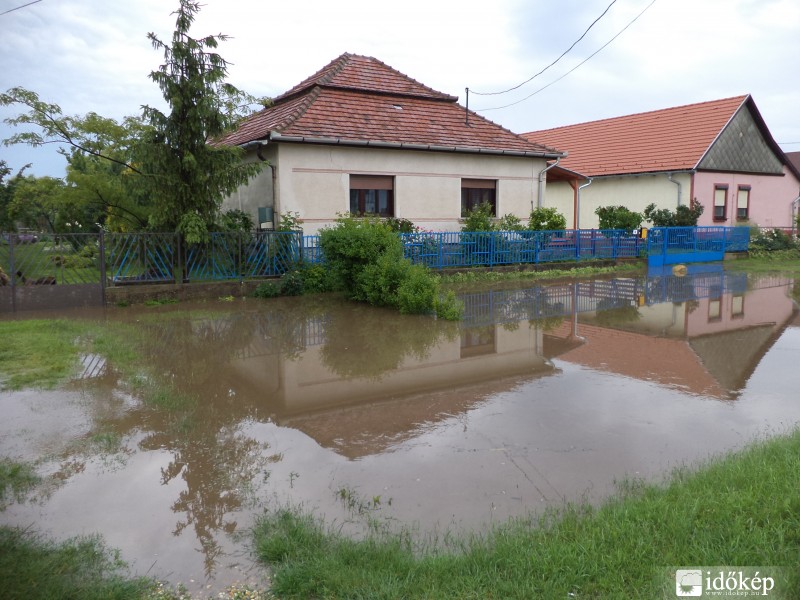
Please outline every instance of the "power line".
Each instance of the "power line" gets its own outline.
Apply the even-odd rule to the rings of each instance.
[[[472,94],[488,96],[504,94],[517,89],[528,83],[546,71],[557,63],[577,45],[589,32],[598,21],[603,18],[617,0],[612,0],[612,1],[599,17],[597,17],[577,40],[555,60],[540,71],[525,81],[509,89],[497,92],[477,92],[473,90],[469,90]]]
[[[480,109],[474,109],[478,112],[498,110],[514,106],[521,103],[553,85],[574,71],[587,62],[613,42],[618,37],[632,25],[657,1],[652,0],[644,9],[621,30],[605,44],[577,65],[553,81],[531,93],[527,96],[517,101],[503,106]]]
[[[34,0],[24,5],[23,5],[7,10],[1,13],[0,12],[0,16],[1,16],[26,7],[37,3],[43,1],[41,0]]]

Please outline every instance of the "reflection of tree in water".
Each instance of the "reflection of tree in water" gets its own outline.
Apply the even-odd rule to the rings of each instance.
[[[325,327],[325,343],[321,350],[322,362],[339,376],[347,378],[378,378],[382,375],[398,368],[406,357],[426,358],[433,347],[443,340],[454,340],[460,333],[456,323],[434,319],[426,316],[403,316],[390,311],[367,309],[355,305],[351,308],[332,314]]]
[[[610,298],[603,298],[597,303],[596,312],[593,321],[600,326],[611,327],[628,323],[639,320],[641,316],[636,306],[625,300]]]
[[[113,431],[120,436],[134,436],[138,431],[147,432],[139,447],[143,451],[170,452],[171,460],[162,471],[162,486],[180,478],[185,486],[172,506],[172,511],[182,514],[173,531],[179,536],[188,528],[193,529],[203,551],[207,576],[213,571],[221,547],[216,538],[217,532],[232,533],[238,524],[227,516],[253,498],[270,464],[281,459],[280,455],[269,455],[269,446],[242,434],[240,424],[254,418],[259,398],[245,398],[236,394],[237,381],[224,368],[233,358],[245,355],[257,336],[269,333],[269,348],[299,352],[305,341],[301,334],[307,331],[308,314],[301,305],[292,308],[287,305],[280,310],[248,313],[237,311],[223,314],[175,312],[147,316],[137,322],[136,337],[128,341],[145,360],[136,366],[138,385],[116,380],[120,372],[131,373],[131,368],[116,370],[112,364],[107,371],[115,388],[130,388],[142,402],[133,408],[114,412],[100,407],[114,401],[111,392],[98,401],[96,423],[97,431]]]

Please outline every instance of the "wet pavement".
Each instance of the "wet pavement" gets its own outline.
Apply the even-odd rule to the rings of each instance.
[[[58,538],[99,532],[138,573],[186,584],[190,591],[215,591],[237,581],[257,581],[262,572],[249,555],[249,528],[263,511],[289,505],[319,514],[345,531],[358,535],[369,516],[391,528],[414,527],[422,536],[446,531],[475,530],[567,501],[601,501],[625,477],[660,480],[676,466],[695,463],[765,436],[790,430],[800,421],[796,365],[800,363],[800,327],[793,281],[779,277],[758,277],[703,267],[682,278],[668,275],[534,286],[520,282],[461,292],[467,310],[463,322],[455,324],[352,304],[333,297],[254,299],[69,313],[130,332],[131,343],[148,358],[134,372],[100,355],[83,356],[79,376],[57,391],[0,391],[0,454],[37,463],[45,482],[28,501],[4,508],[0,523],[30,526]]]

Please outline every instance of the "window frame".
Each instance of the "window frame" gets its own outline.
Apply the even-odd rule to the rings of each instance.
[[[461,178],[461,201],[460,214],[462,219],[467,217],[468,213],[487,201],[493,208],[492,217],[496,218],[498,213],[497,206],[497,180],[493,179],[469,178]],[[486,198],[479,198],[485,194]]]
[[[729,186],[728,184],[714,184],[714,192],[712,202],[712,217],[714,222],[722,222],[726,221],[728,215],[727,210]],[[724,202],[721,206],[717,204],[717,192],[724,192]],[[722,208],[722,215],[718,217],[717,210],[718,208]]]
[[[395,216],[395,200],[394,195],[395,177],[391,175],[372,175],[350,174],[349,179],[349,212],[357,216],[373,216],[386,218]],[[370,202],[374,202],[377,211],[369,212],[366,209]],[[384,202],[387,210],[381,211],[381,194],[385,194]],[[357,205],[358,211],[353,211],[355,201]],[[371,200],[370,195],[374,196]]]
[[[736,217],[737,221],[747,221],[749,218],[749,209],[752,187],[749,185],[740,185],[737,187],[736,208]],[[744,215],[739,214],[741,210],[740,203],[740,197],[742,192],[746,192],[746,205],[744,208]]]

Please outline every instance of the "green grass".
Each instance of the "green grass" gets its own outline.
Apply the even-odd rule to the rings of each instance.
[[[554,280],[568,278],[583,278],[601,275],[620,274],[634,274],[645,269],[643,263],[636,261],[631,261],[612,266],[604,267],[577,266],[572,268],[537,270],[505,271],[494,271],[482,270],[464,271],[452,274],[444,274],[438,276],[443,284],[458,284],[519,280]]]
[[[0,458],[0,511],[7,501],[21,499],[25,493],[39,483],[40,479],[32,465],[25,463],[16,462],[6,458]]]
[[[749,272],[759,273],[776,272],[795,275],[800,274],[800,250],[796,249],[791,250],[765,251],[752,252],[749,257],[725,263],[726,269],[735,270],[745,270]]]
[[[800,597],[800,509],[800,432],[789,436],[763,442],[735,454],[712,462],[697,471],[680,470],[663,486],[627,483],[618,496],[598,507],[575,505],[528,520],[513,521],[481,537],[466,537],[450,542],[447,548],[431,546],[415,552],[410,535],[373,533],[361,541],[347,538],[310,516],[287,510],[266,515],[255,530],[258,557],[273,569],[273,592],[280,598],[460,599],[507,598],[662,598],[670,588],[674,594],[674,568],[685,566],[764,566],[776,568],[770,576],[784,575],[782,598]]]
[[[98,538],[78,538],[58,544],[46,540],[28,531],[4,526],[0,530],[0,588],[3,598],[8,600],[61,599],[90,600],[141,599],[155,586],[152,580],[127,578],[124,573],[125,566],[114,552],[105,547]]]
[[[4,340],[0,348],[0,379],[3,388],[15,390],[35,386],[40,388],[51,389],[75,372],[78,362],[76,339],[85,331],[85,326],[76,322],[64,320],[27,320],[0,322],[0,339]]]

